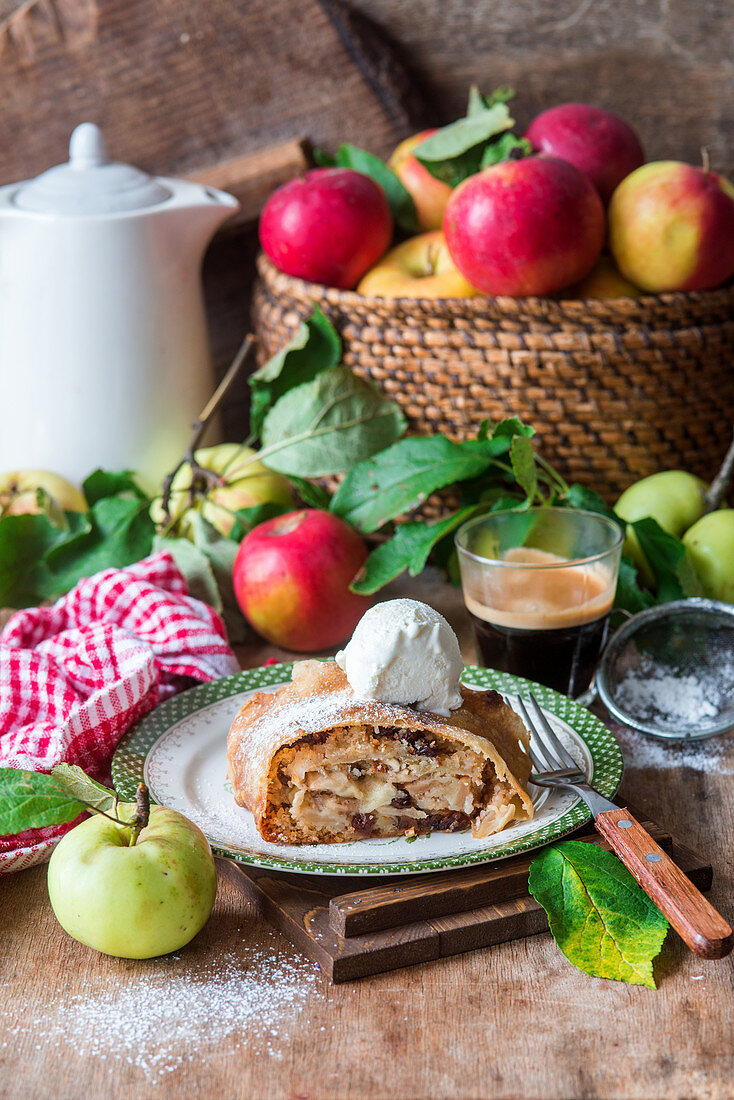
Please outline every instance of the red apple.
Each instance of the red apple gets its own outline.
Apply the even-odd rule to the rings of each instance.
[[[584,277],[595,264],[604,242],[605,222],[602,201],[587,176],[566,161],[554,157],[536,156],[505,161],[468,178],[454,190],[447,207],[444,223],[445,238],[454,263],[472,286],[487,294],[516,296],[549,295]]]
[[[413,154],[414,149],[436,132],[436,129],[428,129],[406,139],[399,144],[388,160],[388,165],[398,177],[411,196],[415,205],[418,225],[421,230],[441,230],[445,209],[451,193],[451,186],[435,178],[418,160]]]
[[[610,246],[621,273],[644,290],[651,292],[702,290],[718,286],[734,274],[734,186],[720,175],[679,162],[663,161],[646,164],[627,177],[615,191],[609,209]]]
[[[645,155],[637,134],[624,120],[612,113],[593,106],[577,103],[568,103],[544,111],[533,120],[524,135],[537,151],[566,160],[587,174],[597,188],[602,199],[606,203],[621,180],[645,161]]]
[[[340,518],[322,510],[299,510],[256,526],[241,542],[233,567],[234,591],[243,614],[257,631],[273,643],[297,652],[313,652],[335,647],[349,637],[357,623],[372,602],[371,598],[355,594],[348,589],[369,554],[365,545],[353,528]]]
[[[351,289],[388,248],[392,240],[393,224],[390,208],[384,190],[369,177],[350,168],[319,168],[310,171],[278,188],[269,198],[262,212],[259,231],[262,248],[275,266],[288,275],[343,289]]]

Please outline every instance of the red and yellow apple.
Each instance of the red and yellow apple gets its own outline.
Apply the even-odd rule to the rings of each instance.
[[[702,290],[719,286],[734,273],[734,186],[718,174],[675,161],[662,161],[645,164],[623,180],[614,193],[609,208],[609,240],[611,250],[622,274],[644,290],[653,292]]]
[[[367,557],[367,548],[355,530],[340,518],[322,510],[299,510],[266,522],[254,528],[241,543],[233,567],[234,591],[243,614],[257,631],[273,643],[296,652],[314,652],[335,647],[349,637],[357,623],[372,602],[371,598],[355,594],[348,589]]]
[[[468,178],[454,190],[445,211],[444,232],[451,258],[470,284],[488,295],[549,295],[583,278],[592,268],[602,250],[605,230],[604,210],[599,195],[587,176],[568,162],[554,157],[534,156],[496,164]]]
[[[435,133],[437,129],[429,129],[420,132],[402,141],[393,152],[387,163],[400,180],[413,199],[416,211],[418,225],[421,230],[436,230],[441,228],[446,206],[451,193],[451,187],[446,183],[437,179],[418,160],[414,154],[415,148]]]
[[[533,120],[524,135],[536,151],[566,160],[590,177],[604,203],[608,202],[616,186],[630,173],[644,163],[645,157],[638,135],[625,121],[613,113],[590,105],[578,103],[567,103],[545,110]]]
[[[232,528],[237,510],[271,502],[287,506],[293,504],[293,496],[287,479],[271,470],[256,457],[256,452],[250,448],[236,443],[225,443],[195,451],[195,458],[199,465],[218,476],[212,485],[204,485],[192,495],[191,490],[193,471],[188,461],[178,470],[172,482],[169,503],[169,516],[165,514],[161,497],[154,498],[150,508],[150,516],[156,525],[170,534],[192,537],[193,515],[198,512],[223,535],[228,535]]]
[[[260,219],[259,234],[263,250],[276,267],[287,274],[314,282],[345,289],[354,288],[361,277],[389,247],[393,233],[393,220],[384,190],[368,176],[349,168],[317,168],[309,171],[276,189],[266,203]]]
[[[39,500],[39,489],[46,496],[52,509],[74,512],[87,512],[87,503],[81,490],[62,477],[52,472],[39,469],[23,469],[0,474],[0,515],[36,514],[45,510]]]
[[[639,297],[641,293],[640,289],[633,284],[622,275],[611,256],[607,254],[603,254],[586,277],[579,282],[566,289],[559,296],[564,299],[575,299],[596,298],[609,299],[623,297]]]
[[[408,239],[390,251],[363,277],[357,288],[361,294],[388,297],[413,298],[457,298],[473,296],[477,293],[456,267],[447,249],[443,233],[438,229]]]

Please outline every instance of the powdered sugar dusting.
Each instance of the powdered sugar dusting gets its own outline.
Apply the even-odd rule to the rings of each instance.
[[[625,766],[629,770],[653,769],[657,770],[689,768],[695,771],[712,774],[727,775],[734,773],[734,737],[727,735],[694,741],[664,741],[624,728],[615,731],[622,744]]]
[[[136,965],[132,973],[121,971],[119,984],[93,996],[69,995],[60,987],[47,995],[36,1018],[28,1018],[27,1008],[16,1000],[12,1007],[0,1009],[0,1019],[6,1022],[1,1048],[16,1044],[19,1035],[31,1034],[37,1042],[69,1048],[77,1057],[114,1059],[124,1065],[140,1069],[153,1084],[187,1062],[203,1060],[226,1039],[228,1052],[246,1047],[249,1052],[280,1059],[302,1011],[316,997],[325,997],[316,968],[271,932],[267,932],[264,948],[246,940],[242,950],[217,952],[212,961],[193,969],[183,953]],[[11,1005],[10,995],[0,999]]]

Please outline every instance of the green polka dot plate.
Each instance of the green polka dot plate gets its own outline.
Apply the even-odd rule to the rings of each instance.
[[[226,741],[230,723],[247,696],[255,690],[273,690],[290,679],[292,665],[283,664],[253,669],[190,689],[162,703],[128,732],[115,753],[111,773],[120,798],[133,799],[138,783],[144,778],[155,802],[180,811],[200,826],[217,854],[250,864],[289,872],[336,875],[393,875],[441,871],[505,858],[542,846],[563,836],[589,819],[589,811],[573,792],[530,787],[535,809],[533,821],[514,824],[494,836],[475,840],[470,832],[436,833],[411,838],[367,839],[348,844],[283,846],[265,842],[257,832],[251,812],[236,805],[226,775]],[[561,740],[590,776],[597,791],[608,797],[615,795],[623,770],[621,750],[608,728],[587,710],[551,689],[493,670],[467,665],[462,679],[468,686],[516,694],[532,690]]]

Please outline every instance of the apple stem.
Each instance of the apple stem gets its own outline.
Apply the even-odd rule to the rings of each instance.
[[[710,158],[709,151],[707,147],[701,147],[702,168],[705,174],[710,174]]]
[[[706,514],[718,509],[725,497],[734,472],[734,438],[733,438],[718,472],[704,495],[706,504]]]
[[[200,467],[195,458],[195,452],[199,446],[209,424],[216,411],[251,354],[255,344],[254,335],[248,334],[244,339],[233,361],[211,397],[197,419],[192,424],[193,435],[186,451],[176,466],[165,478],[162,487],[162,503],[168,526],[171,522],[170,505],[171,488],[174,478],[182,466],[188,462],[192,470],[190,493],[190,503],[193,504],[197,490],[221,483],[221,476],[213,471]]]
[[[137,842],[140,832],[147,826],[150,815],[150,799],[148,790],[146,785],[141,782],[137,788],[136,797],[136,808],[135,813],[129,823],[131,830],[130,846],[134,846]]]

